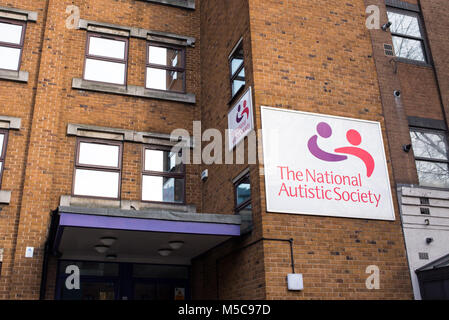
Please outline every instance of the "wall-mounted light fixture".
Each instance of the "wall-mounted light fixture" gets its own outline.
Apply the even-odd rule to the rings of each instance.
[[[392,23],[390,21],[386,23],[387,24],[382,25],[381,29],[384,31],[386,31],[391,27]]]
[[[406,144],[408,145],[403,145],[402,147],[404,152],[409,153],[412,147],[412,145],[410,144]]]

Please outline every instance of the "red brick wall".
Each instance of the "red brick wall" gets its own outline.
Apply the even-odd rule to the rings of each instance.
[[[210,128],[218,129],[225,137],[225,131],[228,127],[227,116],[229,109],[238,101],[238,97],[228,104],[231,98],[230,80],[228,59],[229,55],[241,37],[243,37],[244,57],[246,80],[246,89],[253,84],[250,31],[249,26],[247,1],[237,0],[202,0],[201,5],[201,34],[202,44],[201,48],[202,108],[202,124],[203,130]],[[192,280],[193,292],[193,297],[199,299],[265,299],[265,285],[262,247],[260,242],[244,250],[238,249],[261,237],[261,222],[259,196],[258,171],[256,165],[250,165],[250,174],[254,223],[254,231],[249,235],[226,244],[194,260],[192,268],[193,276]],[[202,185],[203,205],[203,213],[234,214],[234,192],[232,180],[242,172],[248,165],[215,164],[213,165],[203,165],[202,169],[209,169],[209,179]],[[223,139],[223,162],[224,155],[227,150]],[[245,140],[245,151],[249,149]]]
[[[3,189],[13,189],[13,197],[10,205],[5,207],[2,212],[0,246],[5,248],[3,270],[0,279],[0,297],[15,299],[38,299],[44,245],[47,235],[50,211],[57,208],[60,196],[71,193],[72,179],[75,151],[75,138],[66,136],[67,123],[76,123],[153,132],[168,133],[177,128],[192,130],[192,121],[199,118],[201,100],[199,62],[200,35],[199,30],[199,10],[188,10],[138,1],[79,0],[75,1],[0,1],[0,5],[30,10],[39,11],[38,24],[30,23],[25,41],[23,70],[30,71],[30,82],[26,85],[1,80],[0,102],[8,108],[2,114],[21,117],[23,121],[23,130],[11,133]],[[197,38],[196,47],[187,49],[187,91],[196,94],[197,105],[189,105],[152,99],[135,98],[76,90],[71,89],[72,78],[82,78],[86,37],[86,31],[66,29],[65,23],[68,16],[65,11],[68,5],[79,6],[82,19],[90,20],[180,34]],[[124,153],[122,187],[122,199],[140,200],[141,144],[124,143]],[[145,40],[130,38],[128,84],[143,86],[145,71]],[[187,203],[201,208],[201,200],[199,172],[195,165],[187,168]],[[48,12],[40,68],[38,68],[39,48],[44,18],[43,11],[48,4]],[[35,256],[31,259],[24,259],[25,246],[35,246]],[[54,271],[48,274],[49,282],[55,281]],[[19,195],[23,186],[23,198]],[[26,140],[29,134],[29,148]]]
[[[0,5],[30,10],[38,12],[38,21],[27,23],[22,57],[21,70],[29,72],[29,83],[23,83],[0,80],[0,115],[22,118],[21,130],[10,130],[1,189],[12,191],[10,205],[1,205],[0,220],[0,248],[4,248],[3,263],[0,278],[0,299],[8,299],[11,288],[11,280],[17,271],[13,266],[14,262],[14,255],[17,244],[17,232],[21,215],[22,191],[24,184],[26,157],[29,151],[30,128],[32,119],[33,108],[36,97],[35,89],[37,86],[41,48],[45,15],[46,1],[42,0],[15,0],[11,1],[0,1]],[[22,276],[25,283],[29,275],[38,270],[31,270]],[[19,245],[20,255],[24,256],[25,250]],[[37,264],[35,268],[41,268]]]
[[[339,1],[307,1],[303,0],[284,2],[265,0],[250,0],[250,13],[256,113],[256,124],[260,125],[259,109],[261,105],[380,121],[386,138],[384,118],[370,35],[365,26],[365,6],[362,0],[343,4]],[[262,209],[264,237],[294,238],[294,255],[297,265],[296,272],[303,273],[305,290],[301,292],[287,292],[285,276],[290,272],[289,248],[283,243],[264,242],[264,258],[266,274],[266,294],[268,299],[315,299],[319,298],[336,299],[411,299],[412,295],[403,239],[398,212],[396,205],[396,221],[389,222],[267,213]],[[365,268],[373,264],[379,266],[381,274],[381,290],[367,290]],[[265,209],[264,178],[260,177],[261,207]],[[390,178],[393,182],[392,169],[389,161]],[[386,145],[387,160],[391,153]]]
[[[449,119],[449,60],[448,56],[449,44],[447,30],[449,30],[449,20],[448,3],[444,0],[419,0],[420,3],[423,17],[424,17],[428,40],[433,57],[436,76],[439,85],[446,121]]]

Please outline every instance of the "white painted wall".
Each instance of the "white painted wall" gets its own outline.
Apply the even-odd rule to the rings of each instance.
[[[445,255],[449,254],[449,191],[436,190],[419,187],[401,187],[398,191],[401,210],[401,216],[412,283],[415,299],[420,300],[421,298],[417,276],[415,270]],[[421,260],[419,257],[419,252],[428,253],[429,260]],[[429,198],[429,205],[421,205],[420,201],[420,197]],[[431,215],[421,214],[420,208],[429,208]],[[426,238],[433,238],[433,242],[426,244]],[[429,225],[424,221],[429,219]]]

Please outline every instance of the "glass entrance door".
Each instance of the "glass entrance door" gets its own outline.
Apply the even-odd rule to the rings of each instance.
[[[184,300],[189,299],[189,268],[185,266],[153,265],[145,264],[115,263],[92,262],[82,261],[60,261],[57,287],[56,294],[56,299],[67,300]],[[66,283],[70,274],[65,273],[68,267],[73,265],[77,266],[80,272],[80,289],[68,288]]]

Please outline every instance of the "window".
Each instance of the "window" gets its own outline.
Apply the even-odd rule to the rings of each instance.
[[[121,170],[122,144],[118,142],[110,142],[98,140],[82,139],[77,140],[77,146],[73,190],[73,194],[77,196],[84,196],[106,198],[118,199],[120,192]]]
[[[24,39],[25,29],[26,25],[24,22],[7,20],[8,19],[0,19],[0,69],[19,71]]]
[[[1,186],[2,179],[4,168],[4,163],[6,152],[6,147],[7,143],[8,133],[6,130],[0,130],[0,188]]]
[[[247,174],[241,178],[236,182],[234,186],[235,190],[235,214],[252,212],[251,199],[251,186],[249,176],[249,174]]]
[[[244,58],[244,54],[242,40],[240,42],[232,53],[231,53],[229,62],[230,68],[232,98],[245,86],[245,79]]]
[[[173,47],[165,46],[153,43],[149,43],[147,47],[146,79],[146,88],[159,90],[179,92],[185,93],[185,49],[178,47]]]
[[[393,43],[396,57],[423,62],[427,61],[425,50],[425,44],[423,32],[421,27],[419,14],[415,12],[389,8],[387,11],[389,21],[392,23],[390,30],[391,30]]]
[[[84,72],[84,79],[86,80],[124,85],[126,84],[128,52],[128,40],[127,38],[93,34],[88,34],[87,38],[86,53]]]
[[[411,129],[411,137],[418,175],[420,185],[424,186],[444,188],[449,188],[449,158],[447,137],[444,131],[418,129]]]
[[[179,153],[172,152],[169,147],[160,147],[144,147],[143,165],[142,186],[142,201],[173,203],[185,203],[185,167],[181,160],[182,158],[182,151]]]

